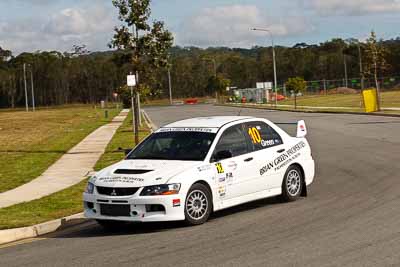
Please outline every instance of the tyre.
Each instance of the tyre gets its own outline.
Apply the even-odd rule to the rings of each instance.
[[[302,192],[304,184],[304,178],[301,171],[300,167],[296,166],[290,166],[286,172],[284,178],[282,186],[282,193],[281,198],[282,196],[283,201],[288,202],[294,201],[298,199],[300,196]]]
[[[190,189],[187,195],[185,202],[185,210],[184,208],[185,216],[185,220],[186,224],[191,225],[199,225],[205,223],[208,219],[210,215],[212,208],[212,199],[210,190],[206,186],[202,184],[194,184]]]
[[[105,230],[109,231],[113,231],[117,230],[126,225],[126,222],[117,221],[111,220],[96,220],[98,224],[102,226]]]

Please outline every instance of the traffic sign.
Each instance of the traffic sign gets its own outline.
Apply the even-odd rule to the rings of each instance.
[[[130,86],[136,86],[136,79],[135,75],[128,75],[127,78],[127,85]]]

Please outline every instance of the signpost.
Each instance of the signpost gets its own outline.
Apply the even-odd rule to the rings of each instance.
[[[133,76],[131,72],[130,75],[127,76],[127,86],[130,87],[131,93],[131,99],[132,117],[132,123],[133,131],[135,134],[136,130],[135,123],[135,118],[134,113],[135,115],[134,108],[134,96],[133,87],[136,86],[136,78],[134,74]]]
[[[266,101],[266,103],[269,103],[269,91],[272,90],[273,87],[273,83],[271,82],[257,82],[256,84],[256,88],[259,89],[265,89]]]
[[[136,86],[136,77],[135,75],[131,75],[131,74],[127,76],[127,85],[130,87],[132,87]]]

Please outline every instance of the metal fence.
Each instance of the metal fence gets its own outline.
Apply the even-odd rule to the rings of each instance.
[[[363,82],[361,78],[351,78],[353,79],[322,80],[311,81],[307,81],[307,85],[306,94],[329,94],[330,91],[340,88],[347,88],[359,90],[363,88],[376,88],[375,79],[364,79]],[[382,77],[378,79],[379,84],[380,88],[384,90],[388,90],[393,89],[400,86],[400,76],[395,76],[391,77]]]
[[[307,81],[307,86],[306,91],[298,94],[298,96],[307,95],[316,95],[351,94],[359,94],[362,88],[376,88],[375,80],[368,78],[363,80],[360,78],[353,78],[347,80],[343,79],[331,80],[325,80]],[[229,102],[235,102],[258,103],[256,104],[275,102],[275,90],[270,90],[255,88],[246,88],[242,89],[233,90],[233,94],[229,98]],[[394,89],[400,89],[400,76],[394,76],[392,77],[383,77],[378,79],[379,84],[381,91],[388,91]],[[287,90],[284,85],[277,87],[278,100],[284,100],[279,97],[289,99],[294,97],[294,93]]]

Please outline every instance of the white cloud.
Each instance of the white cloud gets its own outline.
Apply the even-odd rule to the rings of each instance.
[[[85,12],[80,10],[68,8],[63,10],[57,14],[52,16],[52,17],[45,27],[44,31],[51,34],[66,35],[79,35],[88,33],[90,29],[90,23],[85,17]]]
[[[113,28],[116,23],[113,13],[108,12],[106,8],[98,6],[87,10],[75,8],[68,8],[59,11],[46,20],[43,19],[31,21],[27,20],[22,20],[7,22],[0,22],[0,44],[4,47],[12,50],[14,55],[24,51],[51,50],[67,51],[71,50],[73,44],[86,44],[91,51],[107,49],[107,44],[111,39],[113,32]]]
[[[365,15],[387,13],[393,13],[400,12],[400,0],[349,0],[345,1],[341,0],[302,0],[302,4],[306,7],[324,15]]]
[[[275,18],[269,17],[256,6],[252,5],[231,5],[227,6],[221,6],[213,8],[206,8],[183,23],[182,30],[177,33],[178,43],[186,45],[196,45],[204,47],[211,46],[249,47],[261,42],[265,43],[265,37],[266,33],[250,31],[251,28],[258,27],[267,27],[276,37],[285,37],[304,33],[313,29],[305,19],[301,17],[286,17],[281,21]]]

